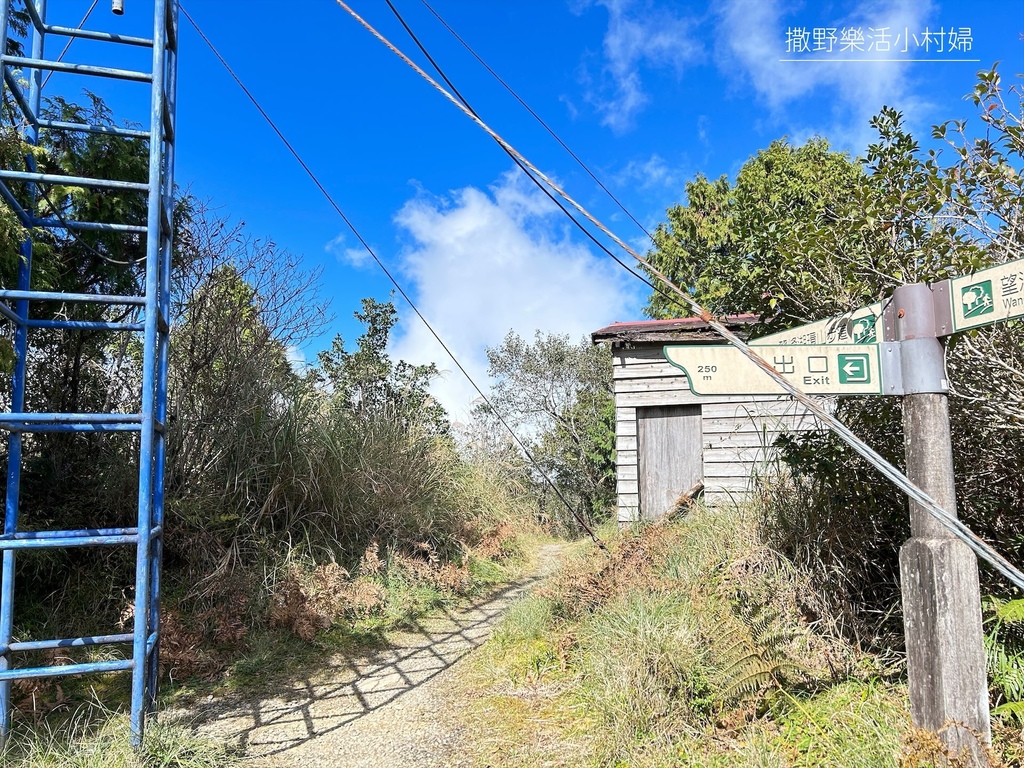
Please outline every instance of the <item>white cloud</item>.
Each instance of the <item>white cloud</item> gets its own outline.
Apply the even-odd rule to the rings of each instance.
[[[655,153],[645,160],[631,160],[616,176],[617,182],[623,186],[630,184],[641,190],[646,190],[658,188],[675,187],[680,184],[682,177],[679,169],[671,166],[659,154]]]
[[[470,186],[453,192],[448,200],[418,195],[401,209],[395,219],[412,240],[403,257],[403,271],[410,280],[419,309],[481,387],[488,389],[486,347],[499,345],[510,329],[529,339],[537,329],[579,338],[612,321],[639,316],[641,295],[638,282],[602,255],[601,259],[572,239],[560,211],[516,170],[503,175],[487,192]],[[434,394],[457,420],[464,420],[476,393],[414,314],[406,311],[402,315],[391,350],[393,357],[416,363],[434,361],[447,374],[434,387]]]
[[[867,121],[886,104],[912,112],[923,103],[914,93],[910,64],[899,62],[897,53],[856,53],[862,59],[892,57],[890,61],[826,62],[786,62],[786,29],[791,26],[818,26],[890,28],[893,32],[907,30],[913,33],[925,27],[932,8],[931,0],[867,0],[845,17],[822,19],[789,15],[784,20],[781,0],[724,0],[719,7],[719,29],[718,64],[723,71],[749,83],[768,108],[772,119],[785,125],[796,140],[818,133],[826,134],[837,143],[861,152],[873,135]],[[800,103],[814,95],[818,104],[830,97],[832,106],[823,114],[814,114]]]
[[[588,98],[602,114],[602,123],[620,134],[631,128],[636,115],[649,101],[641,76],[642,67],[670,68],[681,74],[683,66],[696,60],[703,48],[691,33],[691,21],[666,9],[653,7],[652,3],[633,0],[592,0],[607,9],[609,15],[608,28],[603,40],[603,75],[597,87],[586,76],[584,84],[590,89]]]
[[[324,245],[325,252],[334,255],[337,260],[354,268],[362,268],[367,265],[370,259],[370,255],[366,249],[362,247],[346,247],[346,235],[341,233]]]

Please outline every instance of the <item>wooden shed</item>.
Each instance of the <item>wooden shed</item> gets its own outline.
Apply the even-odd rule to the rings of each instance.
[[[713,504],[742,499],[749,493],[756,478],[764,474],[771,462],[774,441],[782,432],[815,429],[815,419],[788,396],[699,396],[692,393],[685,373],[668,362],[662,353],[665,345],[726,343],[705,323],[697,318],[614,323],[591,334],[594,344],[607,343],[611,346],[616,419],[616,467],[618,520],[623,523],[656,518],[673,507],[677,498],[702,480],[706,503]],[[725,324],[741,336],[757,320],[753,315],[728,317]]]

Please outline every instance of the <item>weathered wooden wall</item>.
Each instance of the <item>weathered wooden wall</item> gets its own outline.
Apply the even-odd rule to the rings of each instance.
[[[742,497],[750,490],[752,477],[770,460],[770,447],[781,431],[815,429],[814,419],[789,397],[757,396],[700,397],[691,393],[685,373],[664,360],[661,345],[641,346],[627,349],[617,346],[613,351],[613,378],[616,407],[616,431],[618,518],[621,523],[640,519],[640,499],[638,464],[637,408],[674,405],[696,405],[702,408],[701,423],[705,498],[708,503],[715,504]],[[678,488],[676,494],[685,492],[689,488]]]

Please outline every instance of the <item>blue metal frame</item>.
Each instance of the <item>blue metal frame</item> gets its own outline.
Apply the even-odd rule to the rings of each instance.
[[[8,460],[0,585],[0,741],[8,737],[11,726],[11,681],[16,679],[131,670],[131,732],[134,745],[142,742],[147,714],[155,711],[158,681],[160,575],[164,513],[164,468],[172,235],[173,181],[178,21],[178,0],[151,0],[155,28],[151,39],[46,24],[47,0],[26,1],[31,21],[31,55],[6,56],[9,2],[0,0],[0,99],[9,91],[24,121],[23,140],[37,145],[41,131],[80,131],[149,139],[149,170],[147,183],[38,173],[30,156],[24,169],[0,168],[0,194],[31,234],[21,246],[17,289],[0,288],[0,319],[14,324],[15,371],[12,377],[11,411],[0,413],[0,429],[8,432]],[[18,531],[23,432],[140,432],[138,517],[136,527],[51,531]],[[22,642],[13,642],[16,551],[22,549],[135,545],[136,558],[134,627],[132,633]],[[30,328],[130,331],[144,334],[140,413],[24,413]],[[146,233],[145,293],[141,296],[53,293],[31,289],[33,232],[41,228],[70,230]],[[140,130],[43,119],[40,115],[44,72],[59,72],[150,84],[150,129]],[[37,184],[54,184],[147,193],[147,220],[144,226],[136,222],[87,222],[35,216]],[[152,48],[152,72],[46,60],[43,46],[48,35]],[[32,301],[84,302],[110,306],[134,306],[143,308],[142,322],[120,322],[29,319],[29,306]],[[16,667],[11,654],[58,648],[130,644],[132,658],[61,666]],[[7,181],[23,182],[29,202],[21,204]],[[30,89],[27,95],[11,71],[16,68],[28,73]]]

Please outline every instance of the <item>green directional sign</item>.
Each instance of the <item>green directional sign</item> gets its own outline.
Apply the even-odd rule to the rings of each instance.
[[[878,345],[780,345],[753,347],[754,351],[780,374],[798,388],[809,394],[830,395],[852,395],[883,394]],[[710,346],[678,345],[664,347],[664,354],[670,363],[686,372],[692,392],[699,395],[788,394],[765,370],[732,346]]]
[[[872,374],[869,354],[859,353],[855,354],[837,354],[837,364],[839,384],[859,384],[870,383]]]
[[[960,331],[1018,317],[1024,317],[1024,258],[995,266],[969,275],[953,278],[949,281],[953,331]]]
[[[836,317],[829,318],[755,339],[749,341],[750,346],[765,346],[795,344],[804,345],[827,344],[871,344],[879,342],[882,335],[882,319],[883,303],[879,302]]]

